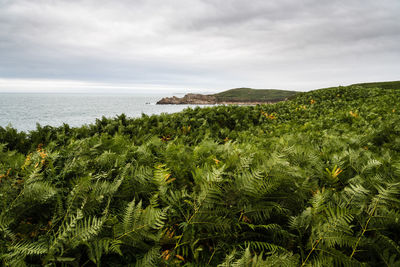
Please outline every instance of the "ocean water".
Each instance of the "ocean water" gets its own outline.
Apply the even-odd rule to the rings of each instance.
[[[140,117],[142,113],[149,115],[155,114],[179,112],[190,106],[188,105],[156,105],[155,103],[165,96],[152,95],[148,96],[129,94],[94,94],[72,93],[68,94],[62,93],[0,93],[0,126],[5,127],[10,125],[20,131],[28,131],[36,129],[36,122],[42,125],[59,126],[66,123],[72,126],[81,126],[85,124],[90,124],[95,122],[96,118],[107,117],[114,117],[123,113],[129,117]]]

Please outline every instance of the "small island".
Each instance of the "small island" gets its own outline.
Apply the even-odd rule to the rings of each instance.
[[[293,91],[274,89],[262,89],[240,88],[235,88],[219,93],[210,95],[196,94],[190,93],[181,98],[175,96],[162,98],[157,104],[177,104],[175,105],[184,104],[208,105],[221,104],[251,105],[259,104],[263,104],[274,103],[286,100],[299,92]]]

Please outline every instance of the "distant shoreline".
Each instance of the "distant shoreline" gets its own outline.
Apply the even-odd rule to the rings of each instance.
[[[171,97],[167,97],[163,98],[156,103],[160,105],[166,104],[183,105],[214,105],[218,104],[235,105],[246,105],[269,104],[287,100],[290,97],[298,93],[294,91],[281,90],[275,89],[262,89],[240,88],[235,88],[219,93],[211,95],[195,94],[187,94],[183,97],[180,98],[175,96]]]
[[[273,104],[279,102],[281,102],[280,101],[272,102],[230,102],[226,102],[210,103],[196,102],[188,103],[184,102],[180,103],[158,103],[161,101],[159,101],[155,104],[158,105],[207,105],[211,106],[216,105],[234,105],[249,106],[267,104]],[[285,101],[286,100],[281,100],[281,101]]]

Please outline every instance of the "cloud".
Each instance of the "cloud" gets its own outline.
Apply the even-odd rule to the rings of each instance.
[[[156,84],[223,89],[240,86],[304,89],[371,80],[397,80],[400,58],[398,47],[400,40],[400,2],[395,0],[335,1],[307,0],[303,1],[287,0],[280,1],[206,0],[162,0],[134,1],[122,0],[110,1],[100,0],[64,1],[36,0],[0,0],[0,79],[39,79],[78,80],[86,82],[145,84]]]

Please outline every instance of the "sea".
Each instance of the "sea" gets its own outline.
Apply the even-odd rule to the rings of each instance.
[[[74,93],[0,93],[0,126],[4,128],[8,126],[12,127],[20,131],[28,132],[35,129],[38,122],[42,126],[48,125],[57,127],[65,123],[73,127],[78,127],[86,124],[90,124],[94,123],[96,119],[104,116],[108,118],[112,118],[123,113],[129,117],[139,117],[143,114],[151,115],[155,114],[179,112],[194,105],[156,105],[156,102],[166,95],[137,95],[133,93],[118,94]]]

